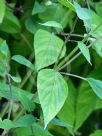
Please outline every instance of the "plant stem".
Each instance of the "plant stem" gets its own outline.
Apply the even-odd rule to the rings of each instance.
[[[23,39],[28,46],[31,51],[33,51],[33,49],[27,38],[26,39],[25,35],[21,33],[22,34],[20,34]]]
[[[78,17],[76,17],[72,28],[69,34],[66,38],[64,44],[62,46],[61,50],[59,54],[56,62],[54,66],[55,69],[57,65],[61,55],[64,48],[64,47],[69,39],[74,30],[75,27],[78,19]]]
[[[56,70],[58,70],[65,62],[71,58],[78,49],[78,46],[77,46],[72,50],[73,51],[69,53],[68,56],[65,57],[65,59],[63,59],[61,63],[56,67]]]
[[[64,75],[69,76],[75,77],[86,81],[87,80],[83,77],[69,73],[61,72],[60,73]]]
[[[81,50],[78,54],[77,54],[70,60],[61,67],[60,66],[59,72],[61,70],[72,63],[72,62],[82,54]],[[95,41],[91,43],[88,47],[89,48],[98,40],[95,40]]]
[[[7,102],[5,106],[4,104],[4,108],[1,112],[0,117],[3,118],[9,107],[9,102]]]
[[[22,88],[29,78],[31,76],[32,72],[30,69],[25,76],[20,86],[20,88]]]
[[[65,35],[66,36],[70,34],[71,36],[75,37],[79,37],[83,38],[84,36],[83,35],[75,34],[65,33],[61,33],[61,35]]]
[[[69,60],[70,57],[72,57],[72,55],[74,55],[74,53],[78,50],[78,46],[75,47],[70,54],[68,54],[68,56],[66,56],[58,66],[56,68],[57,71],[60,68],[61,71],[62,67],[64,68],[66,64],[64,63]],[[98,26],[96,26],[96,28],[93,30],[89,34],[86,35],[86,37],[84,37],[84,39],[82,41],[83,43],[88,40],[89,37],[90,37],[91,33],[94,33],[102,25],[102,22]],[[77,56],[75,56],[75,58],[78,57],[81,53],[77,54]],[[68,65],[69,63],[67,62],[68,64],[67,65]],[[65,65],[64,64],[65,64]],[[63,66],[64,65],[64,66]],[[62,66],[62,67],[61,66]],[[60,67],[61,67],[61,68]]]

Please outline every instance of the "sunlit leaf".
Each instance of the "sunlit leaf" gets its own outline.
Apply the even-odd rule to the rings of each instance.
[[[42,68],[50,65],[57,61],[59,54],[61,51],[61,49],[64,43],[60,38],[56,36],[52,33],[50,33],[44,30],[38,30],[35,35],[34,43],[35,55],[35,65],[37,70],[41,69]],[[64,57],[66,49],[65,46],[61,54],[60,58]]]
[[[46,128],[49,122],[55,117],[62,107],[63,106],[66,99],[68,95],[68,87],[65,81],[61,75],[59,75],[61,74],[52,69],[43,69],[45,70],[41,70],[38,74],[38,77],[37,82],[38,92],[39,98],[43,112],[44,116],[45,129]]]

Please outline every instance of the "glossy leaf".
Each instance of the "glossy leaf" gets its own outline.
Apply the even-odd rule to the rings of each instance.
[[[39,98],[43,112],[44,116],[45,129],[46,128],[49,122],[55,117],[62,107],[63,106],[66,99],[68,95],[68,87],[65,81],[61,75],[59,75],[61,74],[52,69],[43,69],[45,70],[41,70],[38,74],[37,85]]]
[[[57,61],[59,54],[64,43],[60,38],[56,36],[52,33],[50,33],[44,30],[38,30],[35,35],[34,43],[35,55],[35,65],[37,70],[41,69],[42,68],[46,67],[52,64]],[[60,58],[64,57],[66,49],[64,46],[64,50],[63,48],[62,54]],[[42,60],[43,58],[43,62]]]
[[[90,57],[90,55],[88,47],[82,42],[78,42],[78,46],[81,51],[81,52],[89,63],[91,64]]]

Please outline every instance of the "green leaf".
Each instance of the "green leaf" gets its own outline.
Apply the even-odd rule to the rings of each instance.
[[[3,130],[8,130],[12,128],[16,128],[20,127],[18,128],[25,127],[32,125],[35,121],[35,120],[34,116],[30,115],[26,115],[22,117],[16,121],[12,121],[8,119],[4,119],[3,121],[0,121],[0,128],[5,129]]]
[[[102,44],[101,40],[96,42],[95,43],[92,47],[102,59]]]
[[[94,79],[95,78],[87,78],[87,80],[89,84],[97,96],[101,99],[102,99],[102,81]]]
[[[14,101],[18,101],[21,102],[21,103],[26,110],[30,111],[30,112],[34,110],[35,106],[34,101],[31,100],[33,96],[33,94],[25,91],[16,87],[12,86],[12,98]],[[1,96],[7,99],[11,99],[11,94],[10,93],[9,86],[5,84],[1,83],[0,84],[0,96]]]
[[[78,46],[84,56],[89,63],[91,64],[90,57],[90,55],[88,47],[82,42],[78,42]]]
[[[75,102],[75,125],[74,132],[78,130],[87,119],[92,112],[96,110],[98,110],[102,108],[102,100],[98,97],[96,95],[92,90],[89,84],[88,83],[88,82],[83,81],[79,87],[77,99]],[[102,77],[100,73],[102,73],[102,67],[99,68],[91,72],[92,73],[88,76],[91,77],[99,79],[102,79]],[[70,96],[69,97],[70,99]]]
[[[89,135],[91,136],[101,136],[102,134],[102,130],[97,130],[93,133]]]
[[[84,24],[86,28],[87,29],[91,30],[91,35],[95,37],[98,37],[102,35],[102,18],[95,13],[94,11],[90,10],[91,18],[92,19],[84,20]],[[98,26],[99,26],[96,31],[92,32],[94,30],[96,30],[94,29]],[[101,24],[100,26],[98,25]]]
[[[8,46],[6,42],[7,41],[3,41],[0,47],[0,50],[5,57],[9,56],[8,55],[8,50],[9,52]]]
[[[44,116],[45,129],[46,128],[49,122],[55,117],[62,107],[63,106],[66,99],[68,95],[68,87],[65,81],[61,75],[59,75],[61,74],[52,69],[43,69],[45,70],[41,70],[38,74],[37,82],[38,92],[39,98],[43,112]]]
[[[21,28],[18,18],[13,14],[14,13],[8,10],[7,9],[4,17],[3,22],[0,26],[0,30],[11,34],[19,33]]]
[[[0,0],[0,25],[2,23],[5,13],[6,6],[5,5],[5,0]]]
[[[44,12],[46,8],[44,8],[46,7],[38,3],[38,1],[35,1],[35,3],[32,13],[32,15],[36,15],[35,14]]]
[[[41,69],[42,68],[46,67],[52,64],[57,61],[59,54],[64,43],[60,38],[56,36],[52,33],[50,33],[44,30],[38,30],[35,35],[34,43],[35,53],[35,65],[37,70]],[[64,57],[66,49],[65,46],[63,50],[60,58]],[[43,62],[42,60],[43,57]]]
[[[31,69],[34,71],[34,65],[28,60],[24,57],[20,55],[15,55],[12,57],[12,61],[13,60]]]
[[[56,28],[63,29],[61,24],[55,21],[49,21],[44,23],[39,23],[42,25],[52,27]]]
[[[69,127],[73,128],[71,127],[74,127],[70,125],[56,118],[55,118],[50,122],[58,126],[64,127],[68,128]]]
[[[35,119],[33,115],[26,114],[28,115],[25,115],[20,118],[16,121],[13,122],[15,127],[20,127],[18,128],[22,127],[26,127],[32,125],[35,121]]]
[[[35,107],[35,103],[31,100],[24,94],[20,95],[19,96],[20,99],[18,99],[22,102],[21,103],[25,109],[29,111],[29,112],[33,111]]]
[[[75,12],[75,9],[73,4],[68,0],[58,0],[59,2],[70,9]]]
[[[74,6],[76,10],[77,16],[82,20],[87,20],[91,18],[91,15],[89,10],[85,10],[85,8],[82,8],[78,3],[74,2]]]
[[[74,128],[75,118],[75,108],[77,96],[77,90],[74,86],[74,85],[71,80],[68,79],[67,83],[68,85],[69,90],[68,88],[69,92],[68,90],[68,96],[64,104],[64,105],[58,114],[59,115],[57,115],[60,120],[67,124],[67,126],[70,124],[69,128],[68,126],[67,128],[69,132],[73,134],[74,132],[73,133]],[[66,115],[68,116],[65,116]],[[70,127],[71,126],[73,127]]]
[[[31,127],[29,126],[30,127],[18,128],[15,130],[14,136],[19,136],[20,133],[20,136],[32,136],[32,131],[33,129],[34,135],[35,136],[54,136],[51,134],[46,130],[44,130],[42,126],[36,123],[33,123],[32,128],[31,130]]]
[[[19,77],[12,76],[11,74],[7,74],[14,82],[19,83],[21,82],[21,78]]]
[[[8,130],[14,127],[14,126],[11,120],[7,119],[2,120],[4,121],[0,121],[0,128]]]

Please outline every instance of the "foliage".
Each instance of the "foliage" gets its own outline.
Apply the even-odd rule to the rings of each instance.
[[[4,136],[8,135],[13,136],[75,136],[83,135],[81,136],[102,136],[102,124],[101,120],[102,108],[102,42],[101,38],[102,34],[102,1],[84,0],[33,0],[0,0],[0,130],[0,135]]]

